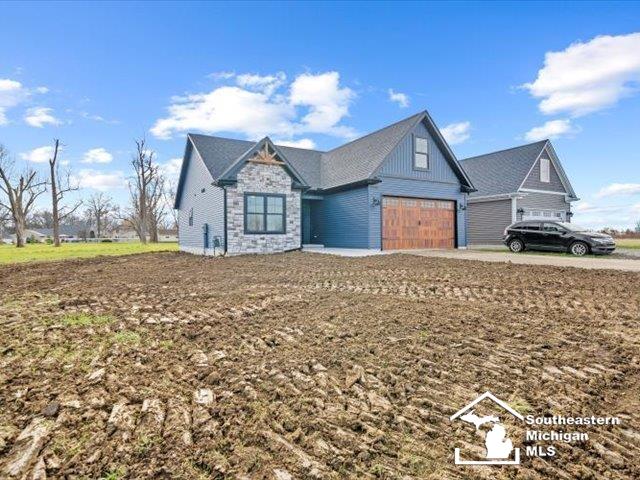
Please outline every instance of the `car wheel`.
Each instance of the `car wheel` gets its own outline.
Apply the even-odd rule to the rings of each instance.
[[[510,241],[508,246],[511,251],[515,253],[519,253],[523,251],[524,249],[524,243],[519,239],[514,239]]]
[[[572,255],[579,256],[583,256],[589,252],[589,249],[587,244],[583,242],[574,242],[570,247],[570,251]]]

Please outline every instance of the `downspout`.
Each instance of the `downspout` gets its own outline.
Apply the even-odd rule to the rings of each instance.
[[[227,239],[228,235],[227,218],[227,190],[226,186],[222,186],[224,194],[223,198],[224,212],[223,216],[224,222],[224,254],[226,257],[227,251]]]

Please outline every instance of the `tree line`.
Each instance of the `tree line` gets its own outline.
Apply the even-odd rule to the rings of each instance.
[[[83,224],[94,227],[98,239],[117,222],[130,225],[142,243],[159,242],[159,230],[172,221],[173,226],[178,226],[172,204],[175,192],[161,170],[153,151],[149,149],[145,139],[135,139],[136,148],[130,162],[132,173],[127,182],[129,193],[129,202],[123,209],[116,204],[111,196],[101,192],[93,194],[86,199],[67,202],[68,194],[80,190],[69,169],[60,172],[60,156],[62,145],[59,139],[54,139],[52,153],[48,161],[48,175],[42,175],[28,164],[20,171],[6,148],[0,143],[0,227],[9,224],[13,227],[16,239],[15,243],[18,248],[25,247],[28,227],[51,228],[53,245],[59,247],[61,242],[61,226]],[[35,211],[36,200],[45,194],[49,194],[50,210]],[[81,208],[85,206],[84,215],[77,215]]]

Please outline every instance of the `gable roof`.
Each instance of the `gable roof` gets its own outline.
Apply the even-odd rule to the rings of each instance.
[[[298,182],[299,186],[308,187],[307,183],[297,170],[283,153],[280,148],[273,144],[269,137],[264,137],[230,164],[220,175],[217,180],[220,182],[229,181],[235,181],[237,173],[252,156],[264,148],[270,148],[282,163],[282,167],[288,172],[292,179]]]
[[[331,188],[369,178],[400,141],[407,135],[423,116],[425,112],[421,112],[412,116],[364,136],[327,152],[322,156],[322,188]]]
[[[477,190],[472,196],[491,196],[514,193],[519,190],[541,154],[546,148],[553,163],[569,196],[575,197],[575,193],[549,140],[544,140],[461,160],[462,166],[472,179]]]
[[[461,183],[463,188],[468,191],[474,191],[472,183],[427,112],[423,111],[327,152],[285,146],[273,144],[267,136],[259,142],[232,139],[199,134],[189,134],[179,183],[177,191],[176,205],[179,205],[179,197],[191,147],[196,150],[215,182],[222,180],[234,171],[234,167],[244,160],[263,142],[268,141],[281,155],[283,160],[300,179],[300,183],[314,189],[325,190],[352,184],[373,178],[385,160],[394,149],[412,130],[419,122],[424,121],[427,128]]]
[[[464,169],[472,179],[477,191],[471,196],[487,196],[513,193],[517,191],[541,153],[546,144],[547,140],[537,142],[460,160]]]

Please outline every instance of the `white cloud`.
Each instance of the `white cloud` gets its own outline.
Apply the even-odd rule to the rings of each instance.
[[[602,188],[595,194],[596,198],[600,198],[612,196],[629,195],[640,195],[640,183],[613,183]]]
[[[534,97],[543,99],[538,106],[545,115],[566,112],[574,116],[584,115],[611,106],[623,97],[631,94],[637,90],[640,80],[640,32],[626,35],[612,36],[599,36],[585,43],[575,42],[563,51],[546,53],[544,67],[539,71],[535,81],[523,85]]]
[[[409,106],[409,99],[408,95],[404,94],[405,93],[396,92],[392,89],[388,89],[389,100],[392,102],[396,102],[401,108],[405,108]]]
[[[580,130],[578,127],[573,126],[569,119],[559,119],[545,122],[543,125],[533,128],[524,134],[527,141],[537,141],[547,139],[553,139],[558,138],[561,136],[576,133]]]
[[[602,203],[594,204],[582,200],[572,204],[572,210],[575,214],[571,221],[576,224],[597,230],[608,227],[623,230],[634,227],[637,221],[640,220],[640,203],[632,204],[603,205]]]
[[[160,171],[171,183],[175,183],[178,179],[180,172],[182,164],[183,159],[179,157],[170,159],[166,162],[159,164]]]
[[[274,143],[278,145],[285,146],[300,148],[305,149],[315,149],[317,144],[311,139],[307,138],[303,138],[298,140],[274,140]]]
[[[113,160],[113,155],[104,148],[101,147],[88,150],[83,157],[82,163],[98,163],[102,164],[109,163]]]
[[[268,135],[290,138],[296,134],[321,133],[344,137],[351,137],[354,130],[339,124],[349,114],[349,107],[355,95],[351,89],[340,86],[338,72],[298,75],[289,86],[288,96],[285,90],[286,76],[280,72],[274,75],[262,76],[251,74],[237,75],[237,85],[220,86],[207,93],[199,93],[173,98],[168,110],[168,116],[157,120],[151,129],[151,133],[158,138],[168,139],[176,133],[192,130],[208,133],[225,132],[241,133],[252,140]]]
[[[285,102],[274,100],[263,93],[253,92],[233,86],[224,86],[215,89],[209,93],[189,95],[181,99],[174,98],[174,103],[168,108],[170,116],[157,120],[150,133],[159,138],[167,139],[177,132],[185,132],[191,130],[201,131],[206,133],[225,132],[240,132],[251,138],[264,137],[267,133],[288,135],[292,134],[292,120],[295,113],[292,107]]]
[[[20,154],[21,158],[27,161],[35,163],[46,163],[53,156],[54,150],[53,146],[42,146],[26,152]]]
[[[263,92],[268,95],[272,94],[286,82],[286,76],[283,72],[279,72],[273,75],[262,76],[255,74],[241,74],[236,77],[236,83],[240,86],[251,90]]]
[[[470,134],[471,124],[468,120],[463,122],[453,123],[446,126],[440,130],[445,139],[449,144],[453,145],[462,143],[470,138]]]
[[[235,72],[229,71],[221,71],[217,72],[214,72],[208,75],[206,76],[215,80],[227,80],[234,77],[235,76]]]
[[[9,122],[6,116],[6,111],[24,101],[28,96],[28,90],[19,82],[8,79],[0,79],[0,125],[5,125]]]
[[[302,125],[297,129],[301,132],[325,133],[345,137],[351,137],[355,135],[352,129],[337,124],[349,114],[349,108],[356,94],[348,87],[340,87],[340,74],[334,71],[316,75],[310,74],[303,74],[298,76],[291,85],[290,94],[290,103],[295,106],[308,107],[309,111],[301,120]]]
[[[47,93],[48,89],[45,87],[38,87],[34,89],[29,89],[19,82],[14,80],[0,78],[0,126],[8,124],[9,120],[6,116],[7,111],[11,108],[15,107],[22,103],[35,93],[40,94]]]
[[[87,188],[102,191],[108,191],[114,189],[120,189],[126,187],[126,181],[124,173],[121,171],[103,172],[91,169],[83,169],[78,172],[73,181],[82,188]]]
[[[47,124],[54,125],[59,125],[63,122],[53,116],[53,111],[51,108],[43,107],[35,107],[27,110],[24,119],[27,124],[33,127],[40,128]]]

